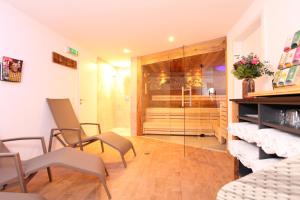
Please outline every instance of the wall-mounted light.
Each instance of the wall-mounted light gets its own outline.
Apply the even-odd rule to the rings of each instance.
[[[160,73],[159,78],[160,76],[160,83],[159,81],[160,86],[161,86],[167,83],[168,79],[168,78],[165,72],[162,70]]]
[[[192,73],[193,75],[192,71],[190,71],[185,74],[185,81],[187,86],[190,87],[194,87],[198,88],[203,86],[202,78],[201,75],[202,75],[200,70],[197,70],[194,74],[193,76]]]
[[[202,75],[200,71],[201,70],[197,70],[194,77],[193,83],[193,87],[198,87],[196,88],[202,87],[203,84],[201,75]]]
[[[224,71],[222,72],[226,71],[226,67],[223,65],[219,65],[221,66],[217,66],[214,68],[218,71]]]

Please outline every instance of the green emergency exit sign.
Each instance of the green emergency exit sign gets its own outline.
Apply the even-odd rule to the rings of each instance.
[[[68,47],[68,53],[75,56],[78,56],[79,53],[77,49],[70,47]]]

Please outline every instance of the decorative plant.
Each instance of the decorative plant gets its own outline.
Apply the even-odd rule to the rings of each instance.
[[[258,57],[258,56],[253,53],[250,53],[247,57],[243,56],[242,56],[240,60],[233,64],[233,68],[234,67],[232,71],[233,75],[238,79],[254,79],[262,76],[263,75],[271,76],[275,73],[271,71],[270,68],[269,64],[266,62],[262,62]]]

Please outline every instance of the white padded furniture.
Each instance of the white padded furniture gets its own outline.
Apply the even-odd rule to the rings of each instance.
[[[235,181],[231,182],[227,184],[221,188],[217,195],[217,200],[277,200],[300,200],[300,154],[298,156],[286,159],[274,165],[263,170],[258,171]]]

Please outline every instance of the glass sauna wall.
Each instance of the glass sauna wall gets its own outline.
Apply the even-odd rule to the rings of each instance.
[[[227,126],[227,118],[226,77],[225,54],[225,50],[221,51],[198,55],[184,58],[185,76],[184,97],[189,99],[188,103],[185,103],[184,110],[184,141],[186,153],[193,152],[193,150],[189,147],[197,147],[195,148],[203,147],[212,149],[225,150],[226,146],[220,144],[225,142],[226,135],[222,133],[222,126]]]
[[[171,76],[173,80],[177,76],[170,70],[173,69],[171,60],[165,61],[142,66],[143,74],[143,82],[144,88],[142,99],[143,97],[143,134],[146,135],[158,135],[156,136],[164,135],[164,136],[176,134],[174,129],[172,125],[172,108],[175,107],[171,99],[174,94],[174,87],[172,83]]]
[[[182,56],[181,58],[150,64],[142,66],[144,88],[143,89],[143,135],[154,135],[158,137],[163,137],[178,136],[177,142],[183,143],[187,146],[201,147],[203,142],[202,138],[206,136],[212,138],[211,140],[217,141],[215,137],[219,134],[221,112],[220,108],[226,101],[226,78],[225,55],[225,50],[216,52],[186,57]],[[207,138],[208,143],[211,142]]]

